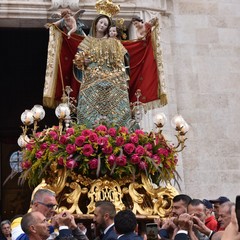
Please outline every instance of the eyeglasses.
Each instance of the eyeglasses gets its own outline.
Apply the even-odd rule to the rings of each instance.
[[[36,202],[50,209],[56,210],[58,207],[58,205],[56,204],[46,204],[42,202]]]

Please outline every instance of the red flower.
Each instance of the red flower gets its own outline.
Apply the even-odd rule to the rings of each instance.
[[[137,164],[140,163],[140,158],[137,154],[133,154],[131,157],[131,161],[133,164]]]
[[[108,163],[112,166],[114,163],[116,159],[116,156],[112,154],[112,156],[111,154],[108,158]]]
[[[91,169],[97,169],[98,164],[98,160],[95,158],[93,159],[92,159],[88,162],[90,170]]]
[[[54,152],[58,151],[58,146],[55,144],[51,144],[49,147],[49,151],[52,152]]]
[[[60,138],[59,142],[62,144],[66,144],[68,139],[66,135],[62,135]]]
[[[66,147],[66,152],[69,154],[71,154],[75,152],[76,150],[76,146],[73,144],[68,144]]]
[[[98,140],[98,135],[95,133],[91,133],[89,136],[89,140],[92,142],[97,142]]]
[[[128,128],[126,127],[120,127],[119,132],[120,133],[128,134]]]
[[[86,139],[86,137],[84,136],[78,136],[75,140],[75,144],[78,146],[82,146],[84,143]]]
[[[27,143],[26,145],[26,149],[30,151],[34,148],[34,145],[30,143]]]
[[[111,154],[113,150],[112,146],[110,145],[106,145],[108,146],[104,146],[102,149],[103,153],[106,154]]]
[[[115,137],[117,132],[115,128],[109,128],[108,133],[111,137]]]
[[[130,141],[135,144],[137,144],[139,140],[137,135],[133,134],[130,138]]]
[[[92,155],[94,151],[94,150],[91,144],[85,144],[83,147],[83,154],[88,157]]]
[[[74,128],[68,128],[66,131],[66,135],[69,136],[73,135],[74,133]]]
[[[23,161],[21,164],[22,169],[29,169],[31,166],[32,165],[30,161],[26,160],[28,161]]]
[[[45,151],[39,150],[35,153],[35,157],[38,159],[41,158],[44,152]]]
[[[54,131],[50,131],[49,134],[54,140],[57,140],[58,138],[58,134]]]
[[[157,150],[158,154],[166,156],[168,156],[169,153],[168,150],[167,150],[163,148],[160,148]]]
[[[125,155],[123,155],[116,158],[116,164],[119,166],[125,166],[127,162],[127,159]]]
[[[106,146],[108,143],[108,138],[104,137],[100,137],[97,142],[98,144],[98,145],[102,146]]]
[[[68,160],[67,159],[66,166],[67,168],[72,169],[75,167],[77,167],[77,165],[78,165],[76,161],[72,159]]]
[[[101,132],[102,134],[106,134],[107,132],[107,127],[103,125],[99,125],[95,130],[97,132]]]
[[[136,149],[135,148],[134,144],[130,143],[128,143],[124,145],[124,151],[128,154],[134,153],[132,152]]]
[[[140,144],[139,146],[136,147],[135,152],[137,154],[140,156],[143,156],[145,152],[144,146],[143,148]]]
[[[142,130],[138,129],[134,131],[136,132],[135,133],[138,135],[144,135],[144,132]]]
[[[122,146],[124,143],[125,142],[123,137],[119,136],[116,138],[116,145],[118,146]]]
[[[57,160],[58,164],[62,166],[64,165],[64,158],[63,157],[59,157]]]
[[[144,147],[147,151],[151,151],[153,147],[152,144],[148,143],[147,144],[146,143]]]
[[[41,143],[40,149],[43,150],[47,149],[48,145],[47,143],[43,143],[42,145]]]
[[[82,136],[88,136],[93,132],[91,130],[87,129],[86,129],[82,131]]]
[[[148,165],[145,161],[141,161],[138,165],[141,170],[143,170],[147,169]]]
[[[153,155],[152,158],[156,164],[160,164],[161,162],[161,158],[157,155]]]

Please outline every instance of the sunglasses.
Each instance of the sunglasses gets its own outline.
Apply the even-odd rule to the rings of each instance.
[[[36,202],[50,209],[56,210],[58,207],[58,205],[56,204],[46,204],[42,202]]]

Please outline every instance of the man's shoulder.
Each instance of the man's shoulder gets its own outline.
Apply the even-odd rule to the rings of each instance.
[[[29,240],[29,237],[24,233],[20,234],[16,239],[17,240]]]

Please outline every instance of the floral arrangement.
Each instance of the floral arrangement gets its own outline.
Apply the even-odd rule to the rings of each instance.
[[[159,134],[150,133],[146,133],[141,130],[136,130],[130,133],[126,127],[108,127],[104,125],[99,125],[93,129],[89,129],[82,125],[76,125],[64,130],[61,135],[57,126],[38,132],[32,137],[23,150],[22,170],[23,169],[22,177],[28,178],[29,184],[34,186],[38,184],[41,178],[46,178],[51,170],[52,163],[54,163],[57,169],[66,168],[69,175],[73,172],[94,179],[105,176],[109,176],[114,179],[132,176],[135,181],[143,173],[147,175],[153,183],[159,184],[160,181],[169,181],[175,177],[177,160],[176,152],[173,146],[167,143],[163,136]]]

